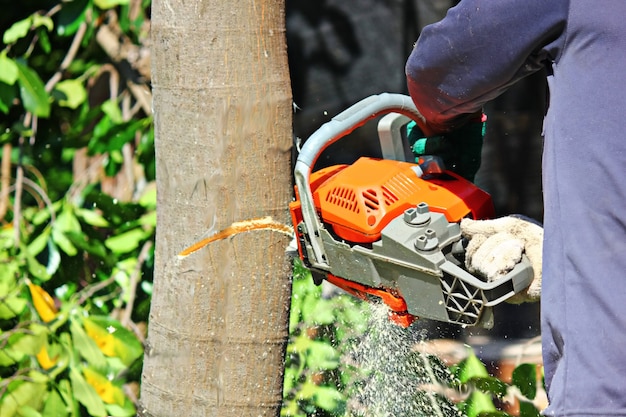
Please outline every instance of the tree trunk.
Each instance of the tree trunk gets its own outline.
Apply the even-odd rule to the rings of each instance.
[[[156,261],[148,340],[142,378],[140,416],[278,416],[282,399],[283,365],[290,297],[290,265],[283,254],[289,238],[278,233],[266,230],[244,233],[213,243],[181,260],[176,254],[195,242],[238,221],[264,216],[288,223],[287,205],[291,198],[290,152],[291,146],[291,100],[284,28],[284,0],[240,0],[236,2],[200,0],[154,0],[152,6],[153,81],[158,195]]]

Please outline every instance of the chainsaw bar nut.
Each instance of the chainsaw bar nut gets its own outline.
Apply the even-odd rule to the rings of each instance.
[[[411,226],[422,226],[429,222],[431,218],[429,207],[425,202],[421,202],[415,207],[410,208],[405,210],[403,218],[406,223]]]
[[[425,230],[425,233],[417,237],[414,244],[416,249],[422,251],[430,251],[438,248],[439,244],[439,241],[436,235],[435,230],[429,228]]]

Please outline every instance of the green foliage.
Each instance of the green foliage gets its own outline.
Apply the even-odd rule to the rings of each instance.
[[[281,416],[305,416],[314,415],[319,417],[342,415],[346,407],[345,387],[351,377],[350,373],[340,366],[340,358],[352,339],[362,334],[367,324],[367,316],[360,302],[347,294],[326,298],[322,297],[322,288],[314,285],[309,272],[297,261],[294,268],[293,289],[290,322],[290,335],[285,366],[284,403]]]
[[[285,369],[284,401],[281,416],[347,416],[347,402],[356,400],[373,415],[464,415],[468,417],[512,417],[507,413],[500,410],[499,406],[505,397],[518,399],[520,417],[536,417],[540,413],[533,404],[537,391],[537,367],[533,364],[521,364],[514,370],[511,383],[507,383],[491,375],[477,356],[469,349],[467,358],[448,369],[438,358],[416,352],[413,348],[421,339],[420,335],[389,323],[386,317],[381,318],[389,325],[378,323],[369,308],[358,299],[345,295],[323,298],[321,287],[315,286],[309,272],[296,260],[294,271],[289,340]],[[355,354],[360,357],[356,368],[345,364]],[[378,354],[375,346],[384,346],[385,355]],[[454,398],[447,398],[446,390],[457,394]],[[374,380],[372,387],[362,385]],[[433,386],[437,394],[428,393]],[[438,407],[437,413],[433,414],[432,407]]]
[[[151,112],[127,85],[133,84],[148,92],[149,73],[142,72],[139,58],[146,49],[149,0],[131,10],[128,0],[93,0],[47,1],[39,0],[4,8],[0,21],[0,144],[2,151],[0,181],[0,416],[133,416],[135,412],[133,389],[139,382],[144,336],[135,323],[146,322],[151,289],[156,198],[154,183],[154,154]],[[113,56],[110,51],[131,49],[137,54]],[[114,32],[113,41],[97,36],[104,31]],[[129,67],[136,77],[126,80]]]
[[[470,391],[469,397],[456,406],[469,417],[510,417],[510,415],[497,409],[493,399],[501,399],[512,391],[521,393],[517,397],[520,406],[519,417],[539,417],[539,411],[531,401],[535,399],[537,391],[537,385],[536,364],[521,364],[514,369],[511,383],[506,383],[488,374],[486,367],[472,352],[470,355],[460,363],[452,368],[460,384]]]

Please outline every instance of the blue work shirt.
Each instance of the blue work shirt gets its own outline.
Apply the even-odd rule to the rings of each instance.
[[[445,132],[463,124],[468,117],[520,79],[543,68],[547,68],[550,97],[544,124],[543,178],[544,213],[543,282],[541,305],[542,339],[545,377],[550,405],[544,414],[554,416],[626,416],[626,0],[462,0],[443,20],[424,29],[408,61],[406,68],[409,91],[426,120],[420,127],[429,134]]]

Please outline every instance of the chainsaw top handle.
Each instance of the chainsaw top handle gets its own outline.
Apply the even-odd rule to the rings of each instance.
[[[410,97],[402,94],[382,93],[383,94],[370,96],[356,103],[334,117],[328,122],[324,124],[307,139],[299,153],[297,163],[302,163],[310,170],[321,153],[333,143],[349,134],[357,128],[362,126],[370,120],[387,113],[397,113],[402,114],[412,119],[424,120],[423,116],[418,111]]]
[[[294,174],[302,207],[302,214],[304,222],[308,228],[313,228],[307,231],[310,237],[315,259],[310,259],[311,265],[328,271],[329,267],[320,235],[321,224],[315,210],[312,194],[309,183],[309,178],[313,167],[320,154],[330,145],[376,117],[389,113],[398,113],[406,116],[414,120],[424,120],[409,96],[400,94],[383,93],[365,98],[334,117],[328,122],[324,124],[307,139],[299,153],[295,166]]]

